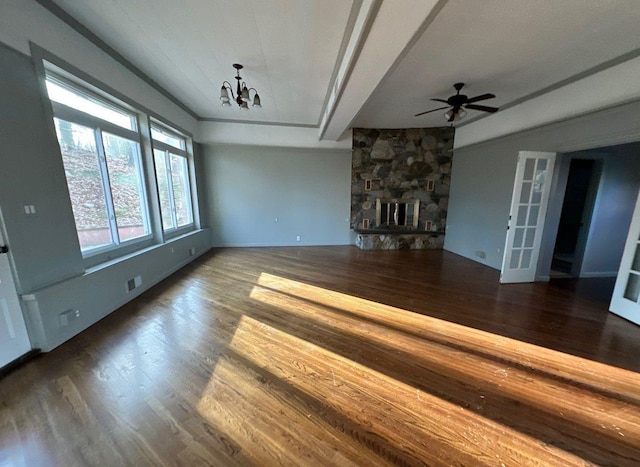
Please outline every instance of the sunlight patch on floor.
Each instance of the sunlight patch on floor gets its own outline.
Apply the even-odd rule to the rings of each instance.
[[[614,379],[617,384],[616,391],[627,398],[639,399],[638,389],[640,385],[640,374],[634,372],[488,332],[405,310],[266,273],[259,275],[257,284],[262,287],[254,287],[251,293],[251,298],[258,300],[268,295],[268,291],[274,291],[318,305],[346,312],[354,317],[385,326],[389,328],[413,334],[422,339],[454,346],[463,350],[495,357],[532,369],[543,372],[550,372],[554,375],[572,381],[606,391]],[[291,302],[282,296],[277,302],[283,304]]]
[[[228,347],[234,352],[280,380],[327,406],[400,448],[405,445],[418,446],[429,453],[446,441],[447,446],[457,446],[460,451],[480,459],[490,456],[494,461],[521,465],[527,459],[526,453],[535,448],[550,463],[570,459],[580,464],[581,459],[552,446],[541,446],[540,441],[457,405],[422,391],[336,353],[248,316],[243,316]],[[200,414],[234,437],[234,441],[246,446],[261,428],[268,432],[268,422],[262,413],[254,412],[244,428],[239,426],[233,416],[235,410],[243,412],[253,405],[263,405],[265,401],[251,402],[266,395],[249,380],[242,384],[237,377],[238,370],[227,362],[220,362],[197,407]],[[224,387],[236,381],[235,389],[243,395],[230,402],[224,394],[229,391]],[[277,449],[264,447],[269,439],[260,439],[260,449]],[[288,417],[284,423],[300,423],[293,417]],[[305,416],[311,420],[318,415],[311,411]],[[270,401],[285,406],[291,401]],[[276,424],[272,429],[284,429]],[[256,424],[256,433],[250,428]],[[408,424],[412,430],[405,430]]]
[[[526,417],[542,417],[553,431],[554,420],[563,420],[614,443],[639,444],[640,413],[632,413],[637,404],[640,375],[632,372],[513,339],[262,272],[249,296],[256,306],[243,310],[233,335],[197,405],[199,413],[244,446],[256,444],[256,433],[290,429],[289,424],[310,433],[321,424],[325,430],[333,428],[327,420],[315,420],[318,411],[302,405],[302,401],[285,396],[278,398],[260,386],[270,382],[285,395],[288,388],[309,404],[321,404],[345,419],[402,450],[402,446],[419,446],[426,458],[445,444],[475,458],[514,464],[524,464],[533,448],[545,462],[563,464],[583,461],[553,445],[550,433],[545,441],[528,435]],[[492,408],[506,401],[514,407],[508,426]],[[276,412],[271,418],[251,408],[266,405]],[[234,419],[236,409],[251,416],[243,424]],[[260,439],[258,451],[269,445],[269,439]]]

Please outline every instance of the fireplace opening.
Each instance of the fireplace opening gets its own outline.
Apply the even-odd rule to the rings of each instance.
[[[376,227],[385,228],[412,229],[417,229],[419,218],[419,200],[415,200],[405,201],[392,199],[390,200],[376,199]]]

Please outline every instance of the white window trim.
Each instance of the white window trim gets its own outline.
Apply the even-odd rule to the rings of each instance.
[[[192,154],[188,151],[152,138],[151,142],[154,153],[157,149],[164,153],[169,189],[170,206],[173,223],[176,227],[165,229],[163,224],[163,233],[165,240],[177,237],[196,229],[196,210],[194,204],[193,190],[194,182],[192,174],[193,158]],[[185,195],[188,199],[188,204],[190,208],[191,223],[181,226],[177,226],[177,217],[173,192],[173,182],[171,174],[170,154],[185,158],[187,165],[186,175],[189,186],[185,190]],[[152,119],[150,128],[160,129],[183,141],[186,149],[190,147],[187,137],[159,122],[156,119]],[[157,179],[157,173],[154,169],[154,171]]]
[[[139,131],[130,130],[84,112],[54,101],[50,101],[54,117],[66,121],[90,128],[94,131],[94,136],[108,219],[112,242],[113,243],[81,252],[86,266],[91,267],[152,245],[154,240],[150,211],[149,195],[145,178],[145,162],[142,156],[142,137]],[[138,187],[144,208],[142,214],[150,233],[130,240],[121,241],[117,228],[117,222],[107,166],[103,140],[104,132],[138,143],[138,154],[137,161],[139,174]],[[83,95],[88,96],[105,105],[134,116],[136,120],[136,127],[140,129],[140,115],[133,111],[108,101],[105,97],[95,95],[81,85],[72,81],[64,79],[57,74],[45,71],[45,79],[52,77],[54,82],[63,84],[68,88]]]
[[[173,124],[149,108],[125,95],[43,48],[31,42],[30,46],[40,81],[40,88],[53,139],[57,144],[53,118],[57,117],[74,122],[80,114],[89,119],[95,118],[90,115],[51,100],[48,96],[45,81],[47,76],[55,77],[59,81],[69,84],[74,89],[82,89],[82,94],[109,106],[136,115],[137,132],[132,132],[122,127],[100,119],[96,119],[103,130],[115,135],[138,141],[140,146],[142,178],[141,183],[147,196],[146,205],[152,239],[142,242],[136,239],[122,243],[116,250],[103,251],[99,249],[91,250],[96,256],[83,255],[85,267],[91,269],[102,267],[127,256],[143,252],[152,247],[161,245],[197,231],[201,229],[192,135],[187,131]],[[186,144],[186,152],[180,154],[180,149],[169,146],[173,152],[187,157],[193,223],[169,233],[163,231],[153,151],[154,147],[151,132],[151,125],[159,127],[182,138]],[[67,109],[73,117],[68,118]]]

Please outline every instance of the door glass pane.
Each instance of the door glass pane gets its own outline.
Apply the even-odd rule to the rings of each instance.
[[[181,156],[170,154],[171,172],[175,205],[177,224],[180,227],[192,223],[192,214],[187,159]]]
[[[541,203],[542,193],[542,184],[538,183],[534,183],[533,185],[533,189],[531,199],[531,203],[534,204],[539,204]]]
[[[55,127],[61,150],[67,183],[81,249],[84,252],[113,243],[110,228],[104,190],[96,146],[95,133],[93,129],[55,118]]]
[[[163,229],[166,230],[175,228],[172,212],[170,194],[169,177],[167,169],[165,157],[166,153],[164,151],[154,150],[154,155],[156,175],[157,181],[160,204]]]
[[[513,247],[517,248],[521,248],[522,247],[524,234],[525,229],[521,228],[516,228],[514,234],[514,238]]]
[[[527,159],[525,165],[523,180],[532,180],[536,161],[535,159]]]
[[[640,249],[636,243],[636,248],[633,261],[632,264],[631,269],[635,271],[639,271],[640,273]]]
[[[536,229],[534,228],[529,228],[527,229],[526,230],[526,234],[524,244],[524,246],[528,248],[532,248],[533,246],[535,235]]]
[[[526,225],[527,213],[528,209],[526,205],[521,205],[523,206],[519,206],[518,211],[516,222],[517,227],[518,226],[524,226]]]
[[[510,261],[510,266],[509,264],[510,269],[517,269],[519,265],[521,250],[517,249],[514,249],[512,253]]]
[[[545,171],[547,166],[547,159],[538,159],[537,170],[537,172]]]
[[[141,170],[139,146],[137,142],[103,132],[103,141],[109,176],[118,232],[121,242],[141,237],[151,233],[146,209],[144,185]]]
[[[521,204],[525,204],[529,203],[530,194],[531,190],[532,184],[531,182],[524,182],[522,185],[521,195],[520,198],[520,202]]]
[[[534,179],[534,185],[537,185],[539,189],[542,189],[542,187],[546,179],[546,171],[541,171],[537,170]]]
[[[536,226],[537,224],[539,212],[539,206],[531,206],[529,212],[528,226]]]
[[[532,251],[533,250],[526,249],[522,251],[522,258],[520,268],[523,269],[528,269],[530,266]]]
[[[640,293],[640,276],[632,273],[628,275],[628,280],[624,295],[624,299],[625,298],[634,302],[638,302],[638,300]]]

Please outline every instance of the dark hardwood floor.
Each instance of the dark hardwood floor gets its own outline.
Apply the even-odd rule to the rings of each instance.
[[[101,465],[316,465],[640,465],[640,327],[607,312],[606,293],[592,293],[603,284],[557,281],[546,284],[499,285],[497,271],[442,251],[361,251],[353,247],[308,247],[300,248],[222,249],[210,252],[62,346],[22,366],[0,380],[0,465],[50,466]]]

